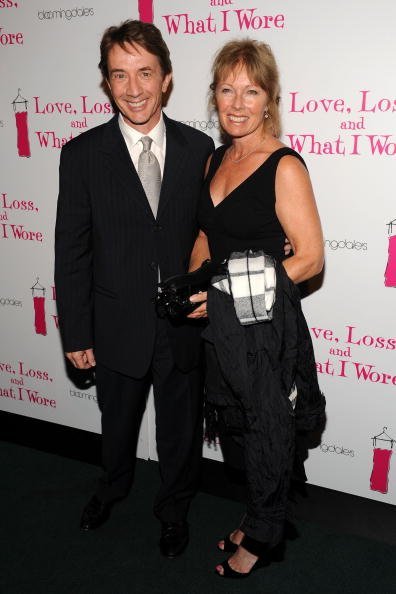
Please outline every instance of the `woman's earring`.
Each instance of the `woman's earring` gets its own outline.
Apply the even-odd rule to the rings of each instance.
[[[267,110],[266,112],[265,110],[264,115],[264,119],[268,119],[270,116]]]

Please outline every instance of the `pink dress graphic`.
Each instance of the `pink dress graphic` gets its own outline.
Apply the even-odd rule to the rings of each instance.
[[[154,19],[154,15],[153,0],[138,0],[139,19],[144,22],[151,23],[153,23]]]
[[[370,489],[374,491],[378,491],[384,494],[388,493],[388,481],[390,466],[390,461],[392,454],[392,450],[378,448],[374,448],[373,453],[373,466],[370,481]]]
[[[39,279],[37,278],[35,284],[31,287],[33,299],[34,313],[34,322],[35,330],[36,334],[38,334],[46,336],[47,334],[46,322],[45,311],[45,288],[39,284]]]
[[[18,155],[21,157],[31,157],[28,128],[28,123],[27,100],[21,96],[21,89],[18,89],[18,94],[12,103],[15,114],[15,120],[17,132],[17,143]]]
[[[392,235],[393,227],[396,226],[396,219],[388,223],[389,242],[388,247],[388,257],[387,264],[385,272],[385,287],[396,287],[396,235]]]
[[[47,333],[45,315],[45,297],[37,296],[33,297],[35,317],[35,328],[36,334],[46,335]]]
[[[374,447],[373,452],[373,465],[370,480],[370,489],[384,494],[388,493],[388,487],[390,467],[390,463],[393,451],[393,446],[394,440],[385,431],[388,427],[384,427],[382,432],[378,435],[372,438]],[[386,443],[390,444],[390,447],[377,447],[377,440]]]

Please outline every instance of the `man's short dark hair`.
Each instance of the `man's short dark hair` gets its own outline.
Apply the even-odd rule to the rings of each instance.
[[[154,55],[157,56],[164,76],[172,72],[172,67],[169,50],[164,40],[160,31],[155,25],[137,20],[126,20],[118,26],[111,26],[104,32],[100,46],[100,58],[99,67],[104,78],[108,80],[108,55],[113,46],[117,44],[125,50],[125,44],[138,45],[142,46],[145,50]]]

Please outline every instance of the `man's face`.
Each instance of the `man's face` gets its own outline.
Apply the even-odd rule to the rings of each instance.
[[[112,95],[126,123],[143,134],[148,134],[158,122],[160,118],[162,103],[162,96],[166,91],[170,83],[172,74],[164,75],[157,56],[150,53],[141,46],[125,43],[125,50],[117,44],[112,47],[108,55],[108,69],[109,75],[108,84]]]

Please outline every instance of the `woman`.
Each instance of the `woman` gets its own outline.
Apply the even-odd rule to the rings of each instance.
[[[298,293],[295,285],[319,273],[323,265],[323,240],[320,222],[308,173],[302,158],[279,141],[279,87],[277,67],[271,49],[266,44],[247,39],[228,42],[216,55],[213,66],[212,101],[218,113],[220,124],[228,142],[215,151],[208,163],[206,180],[199,207],[200,230],[191,258],[191,270],[208,257],[221,262],[233,253],[260,249],[280,263],[277,267],[277,286],[273,320],[243,327],[232,319],[231,297],[221,300],[217,290],[208,291],[209,326],[205,333],[208,376],[207,397],[217,408],[221,427],[234,437],[244,456],[249,496],[247,511],[239,527],[217,545],[233,555],[215,568],[219,575],[234,578],[245,577],[262,563],[269,549],[282,541],[286,509],[286,502],[294,453],[295,414],[289,398],[295,384],[306,413],[309,408],[310,426],[323,415],[324,399],[318,388],[310,339],[300,308]],[[206,317],[205,301],[189,317],[194,318]],[[293,255],[285,260],[284,243],[286,235],[292,245]],[[197,302],[207,296],[197,296],[191,299]],[[247,371],[244,384],[239,380]],[[290,347],[286,358],[285,343]]]

